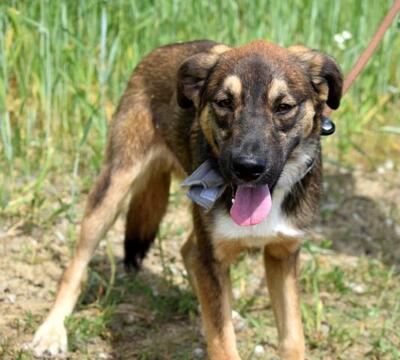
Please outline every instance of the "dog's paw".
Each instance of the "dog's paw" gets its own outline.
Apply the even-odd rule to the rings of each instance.
[[[67,351],[67,333],[64,325],[58,321],[53,321],[49,319],[45,322],[38,328],[30,345],[31,350],[32,350],[35,357],[51,356],[52,357],[65,355]]]

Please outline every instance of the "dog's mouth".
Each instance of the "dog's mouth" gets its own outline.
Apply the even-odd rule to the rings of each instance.
[[[224,177],[227,184],[230,184],[231,188],[232,204],[230,208],[230,216],[235,223],[240,226],[253,226],[262,223],[270,214],[272,206],[272,194],[281,174],[281,170],[278,164],[268,169],[264,169],[257,177],[253,173],[248,176],[242,172],[240,177],[232,169],[229,162],[220,161],[219,165],[220,173]]]
[[[241,185],[233,186],[233,203],[229,213],[235,223],[241,226],[252,226],[260,223],[264,221],[270,213],[272,205],[271,193],[268,185],[253,185],[245,184]]]

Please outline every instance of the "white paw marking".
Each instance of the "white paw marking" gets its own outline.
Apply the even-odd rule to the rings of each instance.
[[[35,357],[51,356],[52,357],[65,355],[67,351],[67,333],[62,321],[56,321],[49,319],[38,328],[30,345],[30,349],[31,348]]]

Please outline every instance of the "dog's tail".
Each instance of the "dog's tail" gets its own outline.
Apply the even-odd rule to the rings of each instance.
[[[125,250],[125,254],[124,263],[127,268],[139,269],[144,258],[155,238],[161,221],[166,211],[168,200],[169,190],[171,179],[170,168],[152,166],[146,174],[146,179],[143,183],[141,189],[133,194],[129,205],[129,209],[127,214],[124,246]]]

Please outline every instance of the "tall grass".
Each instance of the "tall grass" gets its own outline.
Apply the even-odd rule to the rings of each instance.
[[[39,0],[35,1],[5,0],[0,5],[0,208],[12,204],[21,186],[25,192],[41,191],[43,182],[49,172],[74,177],[93,174],[100,167],[108,122],[132,70],[141,57],[155,47],[167,43],[202,38],[209,38],[235,45],[257,38],[269,39],[282,45],[303,43],[333,54],[347,73],[370,38],[393,1],[351,0],[344,1],[298,0],[285,1],[275,0],[191,0],[147,1],[131,0],[97,1]],[[366,129],[376,131],[383,125],[390,129],[399,125],[399,114],[394,107],[399,105],[400,60],[400,39],[398,27],[392,26],[379,49],[344,102],[343,109],[336,116],[340,133],[329,144],[334,159],[354,148],[363,151],[364,138],[358,135]],[[353,35],[342,50],[334,40],[334,35],[347,29]]]

